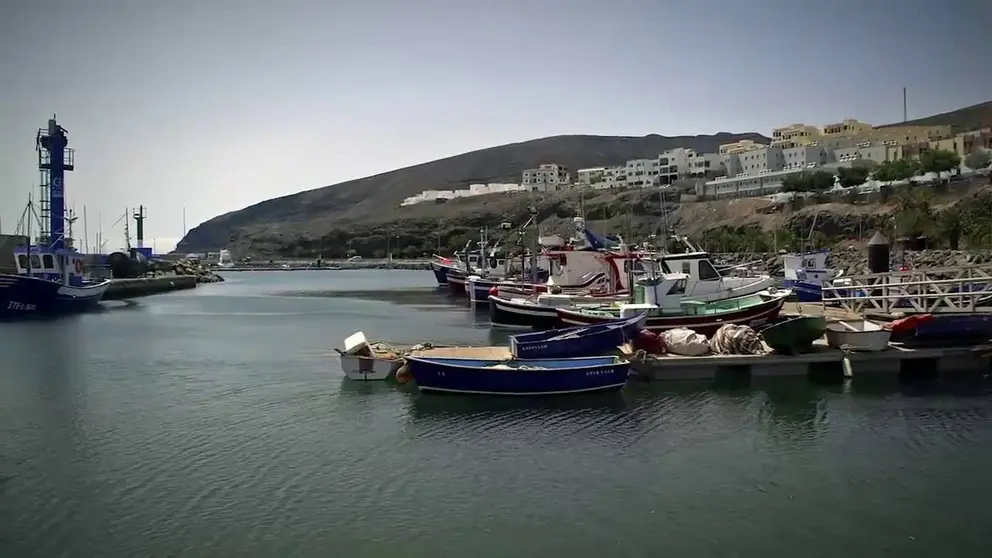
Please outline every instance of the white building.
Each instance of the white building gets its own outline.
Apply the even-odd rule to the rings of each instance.
[[[603,181],[594,187],[602,189],[624,188],[627,186],[626,175],[626,165],[622,166],[608,167],[603,170]]]
[[[723,156],[717,153],[696,153],[694,157],[689,160],[688,176],[693,178],[714,177],[725,173],[723,161]]]
[[[580,186],[587,187],[599,186],[603,181],[604,174],[608,167],[594,167],[581,169],[576,171],[577,177],[576,183]]]
[[[425,202],[435,202],[439,200],[448,200],[457,198],[508,192],[523,191],[527,189],[522,186],[514,183],[490,183],[488,184],[471,184],[468,189],[448,190],[426,190],[416,195],[405,198],[400,206],[407,206]]]
[[[784,178],[792,174],[803,172],[814,172],[824,166],[834,162],[834,152],[825,146],[814,143],[788,148],[770,146],[736,153],[727,153],[721,156],[727,175],[705,183],[702,194],[714,197],[752,197],[775,193],[781,189]]]
[[[568,187],[571,183],[569,171],[566,167],[551,163],[553,164],[542,164],[536,169],[523,170],[521,185],[532,191],[541,192],[559,190]]]
[[[633,187],[649,187],[653,185],[655,178],[659,176],[659,159],[638,159],[627,161],[625,165],[625,172],[626,186]]]

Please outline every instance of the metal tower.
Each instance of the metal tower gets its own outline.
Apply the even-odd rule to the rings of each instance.
[[[41,195],[39,204],[41,213],[40,217],[42,230],[38,240],[39,245],[47,245],[54,250],[60,250],[66,248],[64,180],[66,171],[74,171],[74,151],[67,147],[68,143],[66,130],[57,124],[55,117],[48,121],[48,129],[39,129],[36,139],[36,150],[38,151]]]

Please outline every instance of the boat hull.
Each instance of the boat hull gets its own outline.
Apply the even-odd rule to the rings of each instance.
[[[853,329],[844,326],[845,322],[828,325],[826,331],[826,339],[829,346],[838,349],[868,352],[878,352],[887,350],[892,331],[873,325],[871,329],[867,329],[863,324],[859,324]]]
[[[467,275],[460,270],[449,268],[446,273],[447,283],[450,294],[458,296],[466,296],[466,283]]]
[[[617,348],[633,338],[647,319],[645,314],[620,322],[578,327],[559,330],[521,334],[510,336],[510,349],[513,357],[523,359],[544,359],[567,358],[613,354]]]
[[[77,286],[64,285],[59,283],[39,278],[21,275],[5,275],[0,275],[0,320],[16,320],[43,317],[54,317],[91,311],[99,307],[99,303],[110,284],[109,280],[89,285]]]
[[[824,335],[827,329],[825,317],[820,316],[799,316],[775,324],[765,329],[761,333],[763,339],[766,344],[778,353],[783,354],[798,354],[809,351],[813,343]]]
[[[407,366],[419,389],[425,393],[446,393],[484,395],[509,395],[513,396],[556,395],[612,391],[620,390],[626,384],[629,374],[629,362],[613,357],[562,359],[516,360],[507,361],[445,358],[407,357]],[[511,368],[491,368],[503,363]]]
[[[342,354],[340,358],[342,369],[346,377],[351,380],[360,381],[381,381],[392,377],[403,364],[403,360],[397,360]]]
[[[743,309],[707,315],[648,316],[643,328],[656,332],[665,331],[678,328],[686,328],[707,336],[712,335],[724,325],[731,324],[745,325],[755,328],[763,326],[778,316],[786,301],[787,296],[777,296],[766,301]],[[589,314],[567,308],[557,308],[558,327],[573,327],[579,325],[588,325],[622,321],[618,316],[611,317]]]
[[[795,298],[800,302],[818,302],[822,301],[822,290],[821,285],[803,281],[787,279],[783,281],[785,288],[793,290]]]
[[[556,308],[514,301],[490,295],[489,302],[490,321],[493,326],[507,328],[554,329],[558,321],[558,314]]]
[[[438,285],[440,286],[444,286],[448,285],[448,281],[447,277],[450,267],[444,265],[437,262],[431,261],[430,266],[431,270],[434,275]]]

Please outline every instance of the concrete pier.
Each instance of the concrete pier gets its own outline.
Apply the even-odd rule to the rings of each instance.
[[[855,377],[859,375],[890,374],[910,374],[989,373],[992,369],[992,360],[986,357],[987,352],[969,347],[939,348],[906,348],[893,343],[888,350],[880,352],[852,352],[829,348],[823,340],[814,343],[814,350],[807,354],[789,356],[781,355],[710,355],[698,357],[671,355],[649,356],[645,359],[631,358],[632,372],[648,380],[712,380],[725,375],[755,378],[763,377],[820,375],[842,377]],[[633,352],[626,346],[623,352],[630,356]]]
[[[132,298],[164,293],[179,290],[196,288],[198,280],[196,276],[168,275],[153,277],[139,278],[114,279],[102,299],[107,300],[116,300]]]

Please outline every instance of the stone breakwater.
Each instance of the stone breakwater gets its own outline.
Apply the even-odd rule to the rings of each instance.
[[[890,270],[897,270],[904,264],[914,269],[954,267],[992,263],[992,251],[929,250],[919,251],[904,251],[894,248],[890,253]],[[783,276],[782,254],[766,253],[725,253],[713,255],[716,259],[724,261],[728,266],[750,264],[755,270],[767,273],[773,276]],[[827,259],[827,268],[844,270],[846,275],[862,275],[868,273],[867,250],[850,249],[831,251]]]
[[[324,261],[321,267],[310,264],[287,262],[276,264],[263,264],[243,265],[231,268],[223,268],[221,272],[260,271],[303,271],[307,270],[318,271],[353,270],[369,270],[373,269],[390,270],[430,270],[430,262],[421,260],[385,261],[367,260],[365,261]]]
[[[173,265],[172,268],[173,273],[178,276],[190,276],[195,277],[197,283],[210,283],[223,282],[224,278],[215,273],[210,269],[197,262],[189,260],[183,260]]]

